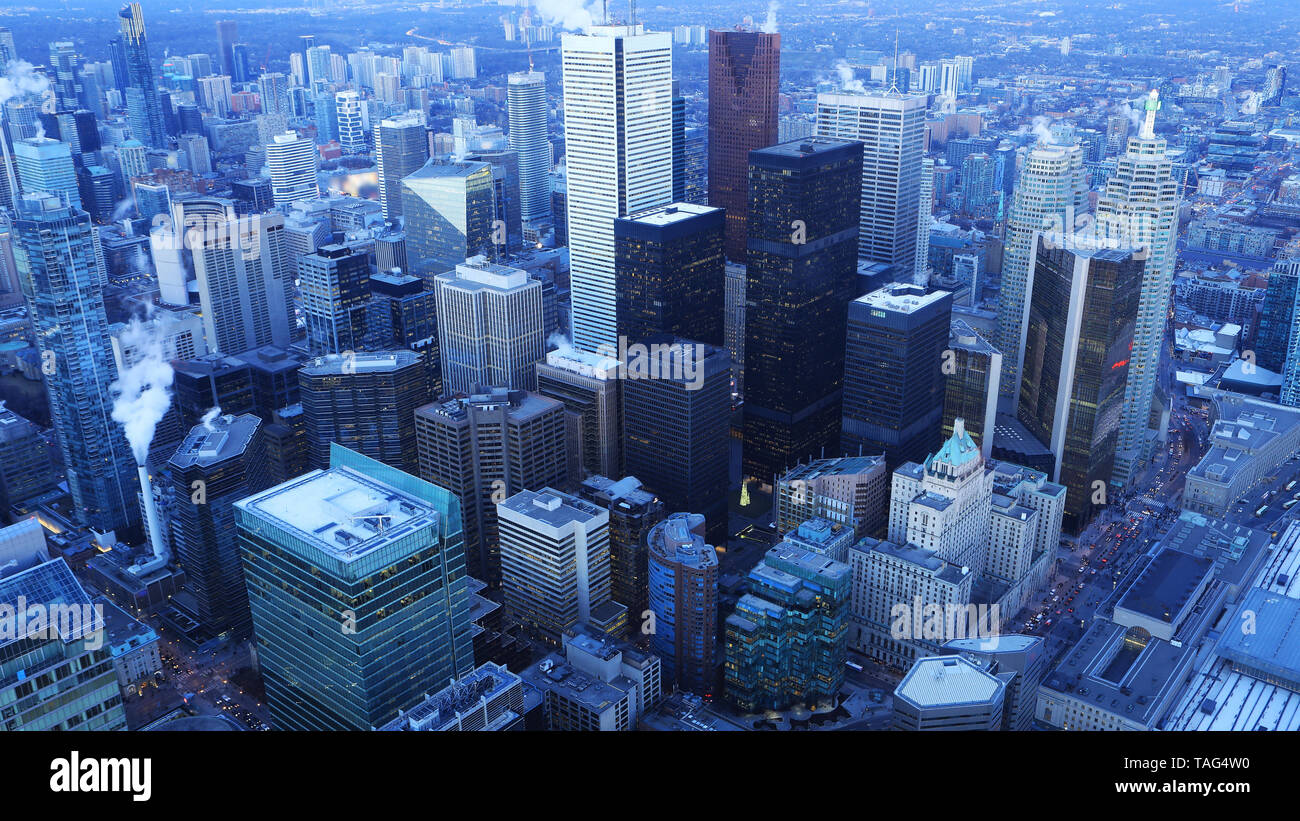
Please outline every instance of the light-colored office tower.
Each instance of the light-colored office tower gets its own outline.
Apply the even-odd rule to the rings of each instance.
[[[509,148],[518,153],[521,220],[525,223],[536,223],[551,218],[551,180],[552,150],[549,142],[547,125],[548,103],[544,73],[535,71],[511,73],[508,78],[507,95]]]
[[[956,655],[921,658],[911,668],[893,693],[893,729],[904,731],[990,731],[1002,729],[1004,704],[1007,684],[1001,677],[991,674],[980,661]]]
[[[913,283],[924,286],[928,285],[930,277],[929,250],[930,246],[930,227],[933,217],[934,173],[934,159],[924,158],[921,163],[920,184],[918,195],[918,207],[917,238],[913,269]]]
[[[175,305],[188,305],[188,276],[191,265],[195,288],[198,294],[208,349],[234,355],[266,345],[286,347],[293,341],[295,285],[284,242],[284,217],[278,213],[237,218],[233,201],[207,197],[182,200],[174,204],[170,223],[155,227],[150,238],[158,269],[163,301]]]
[[[1127,488],[1140,464],[1148,457],[1155,436],[1149,425],[1153,399],[1159,378],[1160,360],[1175,263],[1179,204],[1178,185],[1174,178],[1165,140],[1154,135],[1154,117],[1160,106],[1157,92],[1152,91],[1146,102],[1144,122],[1137,136],[1129,139],[1126,152],[1117,158],[1116,171],[1108,180],[1096,207],[1096,225],[1099,236],[1123,247],[1139,248],[1146,258],[1115,460],[1112,484]]]
[[[365,142],[361,108],[362,102],[359,93],[349,90],[337,92],[335,96],[338,140],[343,151],[352,154],[365,152],[367,147]]]
[[[565,630],[578,621],[591,622],[593,612],[610,601],[611,585],[608,511],[575,496],[548,487],[522,491],[497,504],[503,596],[507,612],[539,638],[558,643]]]
[[[149,173],[148,161],[147,159],[148,151],[145,145],[138,140],[129,139],[124,141],[117,146],[117,155],[123,178],[128,182],[137,176],[141,176]]]
[[[383,119],[375,131],[376,154],[382,212],[385,219],[394,219],[403,215],[401,184],[402,179],[419,170],[428,161],[429,155],[428,141],[423,117],[417,111],[410,111],[395,117]]]
[[[477,75],[475,52],[473,47],[466,46],[454,47],[450,50],[451,72],[452,79],[475,79]]]
[[[331,72],[331,47],[327,45],[321,46],[311,46],[306,51],[306,61],[308,86],[311,86],[318,82],[330,82],[333,78]]]
[[[1085,212],[1088,187],[1083,152],[1079,146],[1039,144],[1026,154],[1013,198],[1006,231],[998,308],[998,331],[996,340],[992,340],[1003,356],[1003,371],[999,388],[1004,403],[1003,412],[1013,412],[1017,406],[1024,351],[1024,340],[1029,316],[1029,295],[1033,285],[1034,234],[1040,230],[1073,231],[1078,217]]]
[[[940,449],[922,465],[912,462],[906,463],[893,472],[888,530],[888,540],[900,545],[908,544],[932,551],[941,559],[978,573],[983,571],[984,551],[988,541],[990,508],[993,489],[993,473],[987,469],[979,447],[965,429],[963,420],[957,419],[952,433]]]
[[[266,146],[266,163],[270,172],[273,202],[277,205],[298,201],[311,200],[320,196],[317,180],[318,156],[313,141],[290,131],[274,136]]]
[[[647,33],[641,25],[593,25],[587,34],[565,33],[562,38],[568,226],[572,287],[572,338],[576,347],[593,352],[601,344],[616,345],[614,219],[672,201],[672,46],[670,33]]]
[[[261,74],[258,80],[262,114],[277,114],[287,117],[292,115],[289,105],[288,89],[289,85],[289,78],[282,73],[274,72]]]
[[[817,99],[817,136],[857,140],[863,143],[861,216],[858,242],[859,257],[896,266],[907,276],[915,267],[926,98],[922,95],[873,92],[869,93],[821,93]]]
[[[178,147],[185,157],[190,171],[196,175],[208,174],[212,172],[211,156],[207,138],[200,134],[188,134],[178,137]]]
[[[470,573],[495,588],[501,585],[501,568],[495,502],[518,491],[568,483],[570,477],[564,406],[557,401],[535,394],[497,389],[463,399],[453,399],[420,407],[414,413],[419,475],[460,497]]]
[[[479,387],[497,387],[515,390],[536,390],[535,366],[545,355],[542,318],[542,284],[521,270],[487,262],[483,257],[475,257],[434,278],[437,301],[437,323],[444,391],[449,394],[472,394]]]
[[[383,724],[450,680],[469,674],[474,668],[468,588],[456,500],[442,489],[335,444],[328,469],[316,470],[234,503],[235,516],[249,602],[258,643],[258,658],[271,714],[278,729],[365,730]]]
[[[13,151],[18,183],[23,193],[47,193],[57,196],[66,204],[75,209],[81,209],[81,202],[74,163],[69,145],[54,139],[38,136],[14,142]]]
[[[58,111],[75,111],[79,106],[79,99],[81,95],[80,74],[85,59],[78,54],[74,43],[67,41],[49,42],[49,62],[51,86],[55,96]]]
[[[431,159],[421,168],[402,180],[402,204],[409,273],[420,277],[431,290],[435,276],[451,270],[472,256],[493,253],[492,237],[495,208],[495,189],[491,164],[483,162],[458,162],[442,163]]]
[[[230,102],[232,91],[231,77],[224,75],[212,75],[198,78],[197,82],[200,100],[200,104],[210,112],[218,117],[226,117],[230,112]]]
[[[536,372],[539,393],[562,403],[565,407],[566,431],[570,452],[576,462],[571,472],[577,477],[594,475],[622,476],[622,419],[620,407],[621,394],[617,360],[569,348],[548,353],[545,362],[537,363]]]

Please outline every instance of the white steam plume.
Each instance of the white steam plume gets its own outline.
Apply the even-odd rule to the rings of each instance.
[[[1054,145],[1056,141],[1050,129],[1051,119],[1042,115],[1033,117],[1031,126],[1021,126],[1017,132],[1022,134],[1032,132],[1040,144]]]
[[[778,28],[776,12],[778,11],[780,4],[775,0],[770,0],[767,7],[767,12],[766,19],[761,30],[765,33],[778,33]]]
[[[120,372],[118,379],[109,386],[113,399],[112,418],[123,426],[127,440],[139,465],[144,465],[156,426],[170,406],[174,372],[164,353],[164,329],[159,322],[152,320],[143,321],[134,318],[119,339],[124,351],[134,351],[134,361]]]
[[[203,415],[200,422],[209,433],[215,429],[212,424],[221,414],[221,410],[219,406],[214,406]]]
[[[586,33],[601,15],[601,5],[597,2],[585,3],[581,0],[538,0],[535,7],[544,24],[557,28]]]
[[[847,61],[841,58],[835,62],[834,67],[839,79],[840,86],[843,90],[853,92],[865,92],[865,87],[862,81],[856,79],[854,70]]]
[[[15,97],[25,95],[45,96],[52,92],[49,79],[43,74],[35,70],[32,64],[24,60],[13,60],[6,66],[4,76],[0,78],[0,105]]]

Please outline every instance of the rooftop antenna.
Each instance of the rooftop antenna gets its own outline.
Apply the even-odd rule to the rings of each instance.
[[[636,0],[629,0],[629,25],[634,26],[636,25]]]
[[[898,59],[898,30],[896,27],[895,34],[895,45],[890,89],[889,93],[894,94],[898,94],[897,81]]]
[[[524,36],[528,61],[528,68],[530,74],[534,71],[534,66],[533,57],[531,49],[531,16],[526,14],[524,20]]]

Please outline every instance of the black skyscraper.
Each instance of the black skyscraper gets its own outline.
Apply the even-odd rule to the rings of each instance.
[[[615,220],[616,310],[618,334],[634,342],[659,333],[684,337],[715,346],[723,346],[725,263],[723,252],[724,211],[718,208],[682,203],[650,209]]]
[[[855,300],[849,305],[842,417],[842,449],[852,454],[885,454],[887,470],[907,461],[922,462],[939,447],[944,399],[943,362],[949,339],[952,296],[943,290],[929,293],[920,285],[893,283]]]
[[[800,461],[838,451],[847,306],[858,293],[855,289],[863,146],[861,142],[826,138],[806,138],[750,152],[749,180],[745,359],[744,472],[765,482]]]

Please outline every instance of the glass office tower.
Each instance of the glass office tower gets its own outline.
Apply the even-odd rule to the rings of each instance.
[[[287,730],[363,730],[381,725],[474,667],[467,581],[458,501],[448,491],[336,445],[327,470],[311,472],[236,503],[236,519],[256,636],[256,650],[275,727]]]

